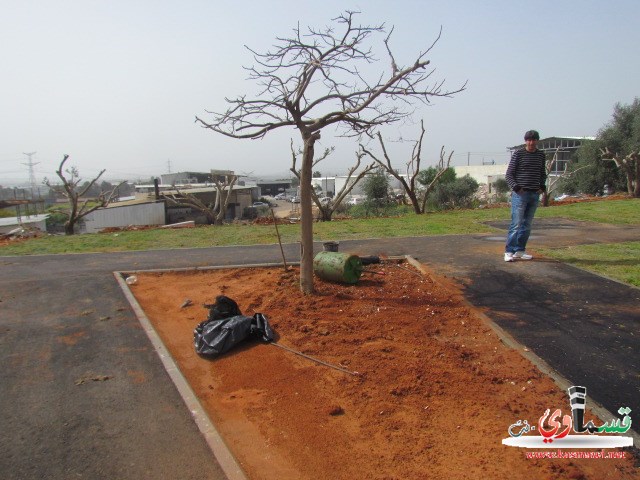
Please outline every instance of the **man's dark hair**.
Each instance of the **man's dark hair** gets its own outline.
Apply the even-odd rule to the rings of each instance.
[[[525,141],[528,140],[539,140],[540,138],[539,134],[537,131],[533,130],[530,130],[526,132],[524,136]]]

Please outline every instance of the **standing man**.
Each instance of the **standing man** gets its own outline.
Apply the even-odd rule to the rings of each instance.
[[[511,224],[509,228],[505,250],[504,259],[508,263],[517,260],[531,260],[532,256],[525,252],[527,242],[530,235],[533,218],[539,202],[539,195],[546,190],[546,182],[545,153],[537,149],[537,143],[540,137],[538,131],[530,130],[525,133],[525,148],[519,149],[513,153],[505,175],[508,184],[512,191]]]

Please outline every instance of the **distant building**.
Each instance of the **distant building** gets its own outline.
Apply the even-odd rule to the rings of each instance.
[[[260,188],[260,195],[274,196],[280,193],[282,193],[291,188],[291,180],[279,180],[277,181],[256,181],[256,185]]]
[[[452,167],[456,174],[456,178],[460,178],[468,175],[481,185],[488,185],[489,187],[499,179],[505,177],[506,170],[508,165],[506,164],[486,164],[482,165],[462,166],[456,166]]]
[[[188,171],[164,174],[160,176],[162,185],[172,185],[207,184],[213,183],[216,181],[225,182],[226,178],[230,176],[234,176],[235,172],[231,170],[219,170],[213,169],[208,172],[192,172]]]
[[[19,227],[34,228],[46,233],[46,220],[49,216],[49,214],[37,214],[35,215],[23,215],[20,217],[8,217],[0,218],[0,234],[6,234]]]
[[[79,233],[96,233],[108,228],[118,228],[136,226],[149,226],[164,225],[166,222],[166,215],[164,202],[155,202],[151,201],[143,202],[135,202],[123,202],[120,204],[110,205],[106,208],[100,208],[88,214],[78,222],[78,229]]]
[[[311,179],[312,187],[317,189],[318,188],[327,196],[332,197],[336,194],[336,177],[322,176],[324,177],[314,177]]]

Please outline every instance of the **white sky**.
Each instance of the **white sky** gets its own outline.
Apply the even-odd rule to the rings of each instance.
[[[300,145],[298,132],[290,128],[267,136],[264,140],[234,140],[203,129],[194,123],[195,115],[206,115],[205,110],[222,111],[226,106],[224,98],[256,91],[242,67],[254,64],[244,45],[262,52],[275,43],[275,36],[289,36],[296,25],[322,27],[345,9],[360,10],[359,23],[395,26],[391,43],[398,65],[408,65],[433,42],[441,25],[444,34],[429,56],[438,78],[453,90],[468,80],[467,90],[452,98],[442,98],[416,112],[414,120],[424,119],[426,129],[424,166],[435,164],[441,146],[454,151],[453,165],[480,164],[484,161],[507,162],[506,147],[521,143],[524,131],[537,128],[543,136],[592,136],[609,121],[616,103],[630,104],[640,93],[640,63],[638,59],[640,4],[637,0],[526,1],[339,0],[233,0],[0,0],[0,185],[6,186],[28,178],[27,153],[32,151],[37,183],[46,176],[55,180],[55,171],[64,153],[87,180],[105,167],[105,179],[143,179],[169,172],[229,169],[258,176],[287,175],[291,165],[290,138]],[[337,151],[317,167],[324,175],[343,174],[353,161],[357,142],[334,138],[334,130],[324,130],[319,148],[335,146]],[[417,138],[419,125],[406,125],[383,129],[384,138]],[[397,144],[391,148],[395,166],[401,168],[407,161],[408,149]],[[388,71],[389,62],[381,50],[379,68]],[[375,37],[377,49],[383,37]]]

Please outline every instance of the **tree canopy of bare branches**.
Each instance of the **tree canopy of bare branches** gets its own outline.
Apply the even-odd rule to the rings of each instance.
[[[318,197],[317,192],[312,187],[311,192],[312,200],[316,205],[320,213],[320,221],[331,221],[334,212],[338,208],[353,189],[367,174],[375,168],[375,162],[366,166],[356,174],[361,164],[361,160],[364,154],[360,152],[356,152],[356,161],[354,165],[350,167],[346,175],[346,179],[340,191],[336,192],[330,203],[322,203]],[[300,170],[296,167],[297,159],[297,155],[294,150],[292,141],[291,149],[292,157],[292,165],[290,169],[299,181],[301,175]],[[326,158],[334,149],[326,149],[322,156],[314,160],[313,167]]]
[[[419,138],[414,142],[411,157],[406,164],[406,177],[401,175],[397,170],[392,167],[392,162],[380,132],[376,133],[383,155],[383,159],[380,158],[362,144],[359,145],[362,152],[370,157],[389,174],[398,180],[402,186],[416,214],[421,214],[425,212],[427,199],[429,194],[449,167],[453,152],[447,157],[445,157],[444,145],[441,149],[439,160],[434,177],[423,189],[418,180],[421,168],[422,156],[422,146],[425,133],[424,122],[421,120],[421,132]]]
[[[552,198],[553,194],[562,183],[562,181],[573,176],[580,171],[592,166],[588,164],[571,170],[566,170],[560,174],[551,175],[553,166],[556,165],[559,157],[560,148],[559,147],[555,149],[554,155],[546,159],[545,168],[547,175],[546,188],[543,194],[542,201],[543,206],[549,206],[550,198]]]
[[[275,45],[265,53],[248,48],[253,55],[254,65],[247,68],[250,80],[257,82],[260,88],[254,98],[244,95],[226,99],[229,108],[223,112],[208,112],[210,119],[196,118],[196,122],[203,127],[232,138],[245,139],[261,138],[271,131],[284,127],[293,127],[299,131],[303,144],[302,166],[300,171],[301,203],[301,265],[300,286],[304,293],[313,293],[313,250],[311,177],[315,142],[320,139],[320,131],[331,125],[342,128],[342,136],[358,136],[364,133],[371,134],[377,126],[397,122],[410,116],[414,110],[416,102],[429,104],[433,97],[449,97],[465,89],[465,85],[452,90],[444,89],[444,81],[433,79],[434,70],[429,68],[430,61],[426,57],[438,41],[440,33],[429,47],[415,55],[406,66],[398,65],[390,46],[391,32],[387,33],[384,25],[361,25],[355,22],[356,12],[346,11],[333,20],[334,25],[320,29],[295,27],[291,37],[277,37]],[[372,78],[365,78],[365,72],[377,61],[370,42],[379,34],[390,58],[388,71],[383,70]]]
[[[194,195],[187,191],[181,190],[176,188],[176,194],[170,194],[166,193],[163,195],[165,199],[174,205],[185,206],[201,212],[207,220],[208,224],[222,225],[226,214],[233,187],[238,177],[234,175],[226,175],[224,182],[217,179],[214,182],[216,189],[216,196],[213,204],[207,204]]]
[[[122,182],[109,191],[103,191],[94,199],[86,198],[81,204],[80,199],[84,196],[106,171],[105,169],[101,170],[97,176],[80,188],[81,180],[77,167],[73,166],[71,168],[63,170],[65,164],[70,156],[65,154],[56,173],[62,182],[62,185],[52,185],[48,179],[44,178],[44,184],[50,188],[61,193],[68,199],[70,209],[68,214],[68,218],[65,224],[65,235],[73,235],[75,232],[75,227],[78,221],[90,213],[100,208],[105,207],[112,201],[116,194],[118,187],[125,182]],[[91,201],[95,202],[93,206],[89,206]]]

